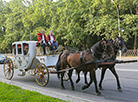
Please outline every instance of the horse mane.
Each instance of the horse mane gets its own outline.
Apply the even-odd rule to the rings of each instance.
[[[65,59],[67,55],[68,56],[71,52],[72,51],[67,51],[63,54],[62,58]]]
[[[88,54],[92,53],[91,50],[92,49],[88,49],[83,51],[86,52]]]
[[[101,42],[104,40],[102,40],[98,42],[91,47],[91,49],[93,53],[94,57],[100,59],[102,55],[103,49],[101,46]]]

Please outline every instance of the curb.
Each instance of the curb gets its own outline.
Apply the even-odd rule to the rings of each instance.
[[[50,90],[47,89],[43,90],[43,89],[32,86],[17,82],[5,79],[0,78],[0,81],[7,84],[14,85],[26,90],[39,92],[40,93],[44,95],[51,96],[49,97],[57,98],[62,100],[69,101],[74,102],[72,101],[77,102],[94,102],[94,101],[81,98],[69,95],[70,94],[64,94],[56,92],[52,92],[54,91],[51,92]]]

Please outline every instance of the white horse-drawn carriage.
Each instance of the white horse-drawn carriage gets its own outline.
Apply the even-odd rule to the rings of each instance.
[[[10,80],[13,76],[14,72],[14,69],[19,69],[20,72],[21,70],[21,74],[17,74],[20,76],[23,76],[27,73],[25,72],[29,72],[30,75],[34,75],[35,77],[36,82],[41,86],[45,86],[48,83],[49,79],[49,73],[54,73],[55,71],[55,67],[59,56],[60,50],[60,45],[58,52],[54,51],[50,51],[50,47],[46,46],[46,55],[43,55],[43,50],[41,46],[37,47],[36,44],[38,42],[34,41],[17,41],[19,42],[15,42],[12,44],[13,50],[12,52],[13,56],[14,57],[5,59],[4,64],[4,73],[6,78]],[[66,80],[66,76],[65,74],[65,78]]]

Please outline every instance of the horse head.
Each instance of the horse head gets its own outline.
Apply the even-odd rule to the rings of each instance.
[[[110,58],[114,58],[115,56],[115,55],[112,42],[113,41],[109,40],[103,39],[105,40],[102,40],[92,46],[92,48],[91,48],[93,52],[95,58],[99,60],[104,58],[102,58],[103,53],[106,53]]]
[[[127,52],[127,48],[125,44],[125,42],[122,36],[115,38],[113,42],[114,46],[115,46],[116,50],[122,50],[120,51],[124,53]]]
[[[102,57],[104,54],[109,57],[108,58],[112,58],[113,59],[115,58],[115,52],[114,51],[113,41],[112,40],[107,40],[105,39],[101,41],[100,45],[101,44],[101,47],[104,50],[102,55]],[[107,58],[107,57],[106,58]]]

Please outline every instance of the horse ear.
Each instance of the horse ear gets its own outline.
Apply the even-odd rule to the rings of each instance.
[[[101,46],[105,47],[106,41],[106,39],[103,39],[101,42]]]

